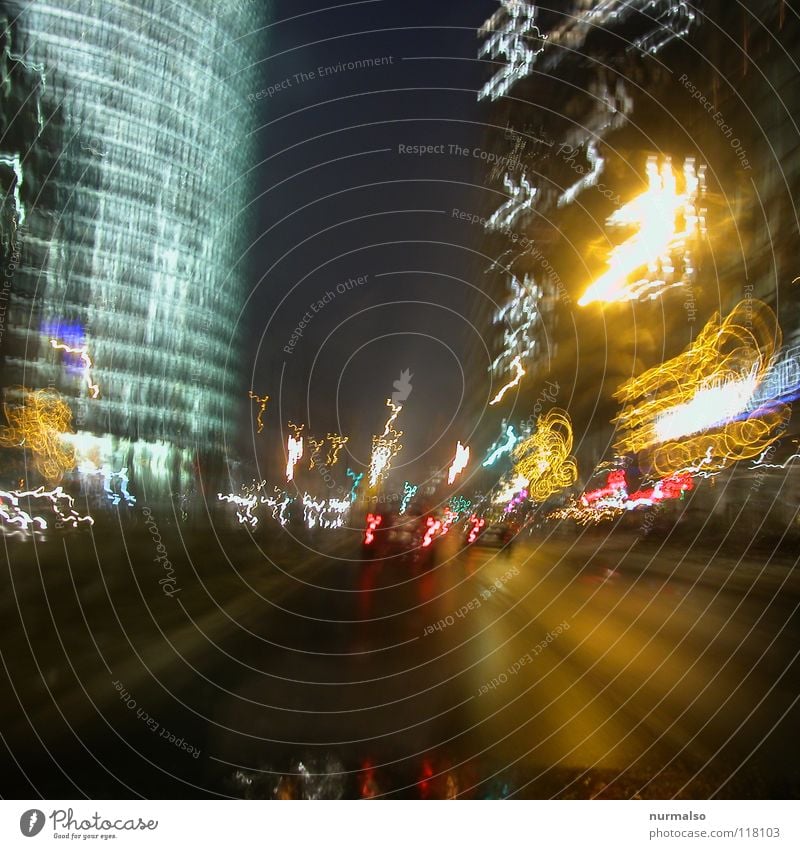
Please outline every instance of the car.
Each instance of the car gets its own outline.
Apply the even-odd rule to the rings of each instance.
[[[494,523],[485,527],[471,545],[486,547],[504,548],[512,542],[516,533],[514,528],[510,524],[504,523]]]
[[[362,558],[373,560],[384,560],[390,563],[406,563],[412,565],[431,565],[433,561],[432,547],[423,545],[425,534],[424,520],[419,515],[377,514],[368,514],[362,538]]]

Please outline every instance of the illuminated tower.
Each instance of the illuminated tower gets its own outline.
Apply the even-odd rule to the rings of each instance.
[[[164,2],[160,0],[76,0],[70,3],[37,1],[0,4],[4,34],[4,61],[25,91],[9,93],[22,105],[4,124],[24,131],[0,138],[4,222],[13,217],[14,236],[3,232],[15,255],[3,341],[3,386],[54,387],[68,398],[75,417],[79,457],[99,465],[128,466],[136,482],[152,495],[191,486],[199,461],[201,470],[220,459],[230,430],[234,393],[239,393],[235,328],[241,307],[247,171],[251,163],[251,109],[247,96],[254,89],[252,48],[266,4],[252,0]],[[85,349],[93,364],[87,377],[86,360],[52,344]]]

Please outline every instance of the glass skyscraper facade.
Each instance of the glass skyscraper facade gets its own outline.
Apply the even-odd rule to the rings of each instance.
[[[252,93],[256,63],[252,51],[267,4],[240,0],[174,2],[170,0],[34,2],[0,4],[3,31],[0,184],[2,189],[3,315],[1,346],[6,400],[13,401],[14,387],[51,388],[62,394],[73,410],[77,457],[88,464],[128,467],[134,481],[154,495],[191,487],[200,466],[214,467],[224,455],[241,386],[235,328],[242,308],[248,171],[252,163]]]

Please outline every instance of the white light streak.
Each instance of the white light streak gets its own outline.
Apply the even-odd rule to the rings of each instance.
[[[800,459],[800,452],[795,452],[782,463],[775,464],[764,461],[767,457],[771,457],[774,452],[774,446],[770,446],[770,448],[766,449],[757,459],[752,461],[750,468],[753,470],[762,469],[784,470],[796,460]]]
[[[668,156],[659,167],[656,157],[649,157],[646,168],[648,189],[615,211],[607,220],[608,227],[635,228],[637,232],[610,252],[607,271],[590,285],[578,303],[583,306],[594,301],[608,302],[655,298],[669,288],[691,284],[697,274],[691,248],[705,233],[704,212],[698,208],[698,202],[705,192],[705,168],[696,169],[693,158],[685,159],[683,172],[684,190],[678,193],[676,176]],[[683,229],[679,230],[679,221],[683,221]]]
[[[729,381],[721,385],[704,388],[697,392],[691,401],[668,410],[656,417],[654,427],[657,439],[661,442],[675,440],[685,436],[707,430],[730,420],[745,410],[758,384],[757,364],[743,381]]]
[[[15,178],[13,192],[14,204],[17,215],[16,227],[21,228],[25,223],[26,217],[26,213],[24,205],[21,200],[20,189],[23,183],[23,174],[20,153],[15,153],[11,156],[5,156],[0,153],[0,165],[8,167],[13,171]]]
[[[294,472],[295,466],[303,456],[304,448],[304,440],[300,435],[305,425],[296,426],[289,422],[289,428],[294,432],[288,436],[287,445],[287,462],[286,473],[287,481],[290,482],[294,479]]]
[[[516,219],[523,213],[531,210],[538,191],[522,174],[518,185],[509,174],[506,174],[503,182],[510,195],[509,199],[497,209],[487,221],[485,225],[486,230],[504,230],[509,229]]]
[[[578,181],[564,191],[557,201],[557,206],[562,207],[573,202],[578,195],[586,189],[597,185],[600,176],[604,170],[605,160],[600,156],[594,140],[587,145],[586,158],[591,166],[591,170],[587,173]]]
[[[674,2],[674,0],[651,0],[644,5],[644,13],[655,19],[658,26],[644,36],[634,40],[633,47],[653,55],[659,52],[673,40],[683,38],[688,34],[696,18],[695,14],[686,2]]]
[[[47,491],[43,486],[33,490],[18,490],[10,491],[0,490],[0,520],[5,524],[24,532],[31,532],[37,529],[42,530],[49,528],[47,522],[43,517],[33,515],[22,509],[19,501],[30,498],[32,508],[43,503],[55,513],[58,521],[74,528],[83,523],[94,525],[92,516],[82,516],[74,508],[74,499],[59,486]]]
[[[53,348],[58,350],[62,350],[66,352],[79,355],[83,364],[83,376],[90,394],[93,399],[99,398],[99,386],[91,380],[91,371],[93,364],[88,352],[88,346],[76,347],[72,347],[62,343],[55,339],[51,339],[50,343]]]
[[[306,493],[303,497],[304,517],[307,527],[312,529],[318,526],[324,529],[335,529],[343,527],[346,517],[350,510],[350,501],[346,499],[326,499],[318,500]]]
[[[533,23],[536,11],[535,6],[518,0],[502,0],[500,9],[484,23],[478,34],[489,36],[479,51],[479,58],[486,57],[493,59],[503,56],[507,61],[482,88],[478,96],[479,100],[489,98],[493,101],[507,94],[516,82],[526,77],[531,73],[536,57],[543,51],[543,45],[532,46],[534,42],[543,38],[538,28]]]
[[[496,405],[501,401],[506,392],[515,387],[519,384],[522,378],[526,373],[521,364],[521,360],[520,356],[516,356],[511,365],[517,372],[516,376],[510,382],[503,386],[492,401],[490,401],[490,405]]]
[[[391,414],[385,425],[383,433],[379,436],[373,436],[369,479],[370,487],[376,487],[388,472],[393,458],[403,447],[399,442],[402,432],[394,429],[393,425],[402,409],[402,404],[395,404],[391,399],[387,399],[386,404],[391,409]]]
[[[450,467],[448,475],[448,484],[452,485],[456,477],[463,472],[469,462],[470,450],[468,446],[461,445],[460,440],[457,444],[455,457]]]
[[[112,506],[118,506],[123,500],[128,505],[133,507],[136,503],[136,498],[128,491],[129,484],[128,469],[124,467],[118,471],[113,471],[111,466],[107,463],[99,468],[91,461],[86,460],[78,466],[78,472],[85,476],[92,476],[97,475],[101,477],[103,488]],[[120,492],[115,492],[111,485],[116,478],[120,483]]]
[[[506,504],[515,496],[527,488],[530,483],[528,479],[521,475],[517,475],[508,480],[501,482],[499,491],[492,500],[492,504]]]
[[[503,349],[493,362],[491,367],[493,371],[505,371],[508,366],[503,369],[503,364],[513,360],[517,355],[526,359],[533,354],[537,343],[536,332],[540,319],[539,303],[542,296],[541,288],[527,274],[521,283],[513,274],[509,280],[511,291],[511,296],[504,306],[496,312],[495,323],[504,326]]]
[[[242,524],[248,524],[253,530],[257,527],[259,520],[252,512],[258,506],[259,500],[256,495],[244,496],[229,494],[224,495],[218,492],[218,499],[236,505],[238,509],[236,514],[238,521]]]
[[[594,31],[623,25],[633,13],[637,11],[649,17],[654,26],[641,36],[633,40],[631,49],[641,49],[653,55],[657,53],[673,40],[687,35],[696,17],[689,8],[687,3],[673,0],[579,0],[583,8],[568,15],[566,20],[547,34],[547,45],[552,46],[540,62],[541,69],[551,71],[562,61],[580,52],[589,36]]]

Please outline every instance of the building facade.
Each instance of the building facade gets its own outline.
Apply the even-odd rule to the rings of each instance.
[[[798,338],[796,254],[800,168],[796,74],[797,14],[782,0],[735,4],[714,0],[693,3],[566,0],[545,8],[519,0],[503,0],[481,31],[480,57],[487,60],[487,82],[477,97],[487,104],[487,145],[497,165],[486,177],[501,199],[487,214],[487,252],[497,257],[493,290],[501,300],[508,275],[536,278],[541,295],[537,338],[512,336],[501,326],[495,332],[497,349],[512,352],[505,342],[522,340],[527,374],[514,401],[523,417],[535,403],[546,375],[559,384],[558,405],[568,408],[575,425],[576,451],[583,486],[614,460],[615,390],[628,379],[682,352],[716,312],[726,315],[740,302],[764,301],[777,314],[784,343],[765,393],[782,400],[794,400]],[[635,263],[613,277],[614,262],[623,259],[636,231],[664,241],[634,278]],[[726,489],[725,498],[737,504],[753,497],[752,480]],[[780,477],[781,493],[795,492],[786,467],[754,471]],[[796,450],[793,422],[781,442],[779,462]],[[499,361],[498,380],[513,378],[508,355]],[[674,233],[655,233],[665,216],[674,212]],[[719,504],[721,487],[703,486],[701,496]],[[740,463],[735,475],[752,479],[753,470]],[[672,194],[686,198],[681,205],[669,206]]]
[[[231,433],[235,396],[240,394],[235,330],[242,306],[248,170],[252,159],[252,109],[247,95],[255,89],[253,44],[266,6],[250,0],[230,0],[217,4],[145,0],[133,6],[125,2],[84,0],[69,4],[37,1],[3,4],[3,135],[0,139],[6,296],[2,343],[4,399],[10,404],[21,391],[50,388],[66,399],[72,410],[77,463],[87,467],[126,467],[141,493],[153,497],[196,486],[198,473],[218,469]]]

